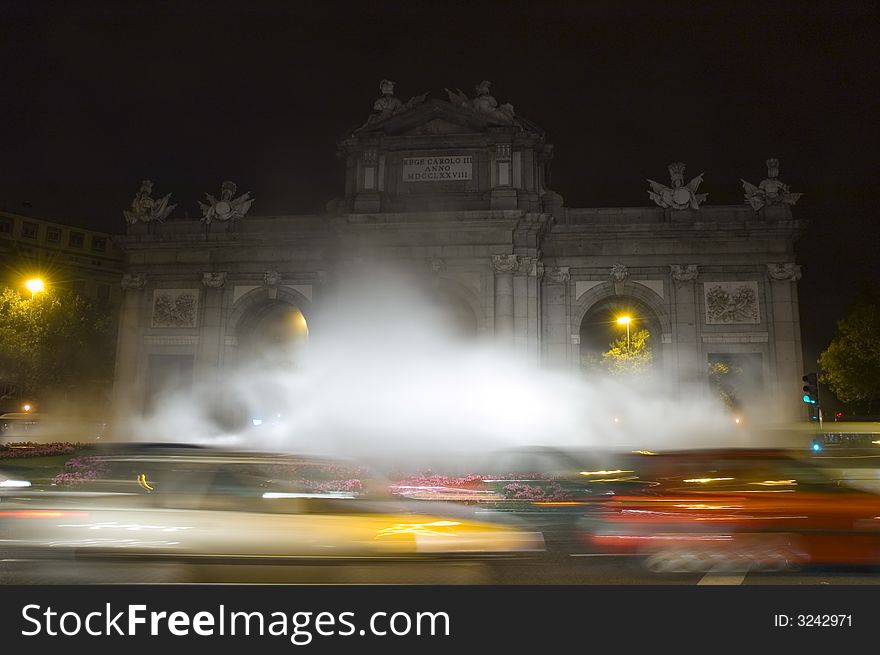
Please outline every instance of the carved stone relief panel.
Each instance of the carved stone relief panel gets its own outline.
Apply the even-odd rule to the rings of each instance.
[[[706,324],[759,324],[760,320],[757,283],[754,281],[726,282],[708,282],[703,285],[705,302]]]
[[[155,289],[153,295],[151,326],[155,328],[196,328],[199,296],[199,289]]]

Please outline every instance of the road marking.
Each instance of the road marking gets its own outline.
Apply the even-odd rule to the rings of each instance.
[[[741,585],[749,571],[738,573],[723,573],[723,567],[719,566],[709,570],[700,580],[697,584],[700,585]]]

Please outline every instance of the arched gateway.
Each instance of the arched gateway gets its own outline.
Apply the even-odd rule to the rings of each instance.
[[[336,141],[345,180],[345,194],[329,203],[323,215],[258,216],[259,202],[225,183],[224,212],[215,211],[202,221],[170,217],[162,223],[146,217],[127,224],[125,294],[118,349],[117,398],[142,408],[147,391],[144,382],[163,366],[198,375],[221,369],[297,335],[284,331],[300,320],[316,336],[322,328],[311,320],[334,289],[345,288],[352,265],[370,258],[408,270],[432,293],[444,293],[464,331],[492,337],[539,365],[576,369],[601,332],[594,324],[627,304],[648,329],[669,389],[694,379],[707,386],[712,362],[743,360],[757,373],[780,418],[798,417],[802,365],[794,242],[805,226],[792,215],[793,198],[756,198],[735,206],[707,206],[704,197],[681,185],[684,164],[671,165],[672,187],[656,183],[644,189],[634,182],[634,195],[652,191],[650,207],[574,208],[549,187],[549,169],[554,150],[542,129],[493,96],[488,81],[478,85],[473,93],[425,94],[399,100],[387,79],[371,115],[353,109],[363,122]],[[709,161],[701,192],[740,181],[713,179]],[[173,189],[177,202],[194,202],[202,190]],[[528,107],[528,98],[520,98],[516,107]]]

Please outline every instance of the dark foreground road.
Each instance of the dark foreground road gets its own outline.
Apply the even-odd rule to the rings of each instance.
[[[645,570],[637,559],[628,557],[593,553],[553,553],[539,560],[507,565],[496,571],[498,584],[556,584],[579,585],[798,585],[880,585],[880,571],[867,568],[818,568],[780,573],[715,571],[694,573],[672,573],[658,574]]]

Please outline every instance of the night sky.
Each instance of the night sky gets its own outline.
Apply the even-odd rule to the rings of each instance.
[[[765,158],[780,158],[780,179],[803,194],[794,214],[812,222],[798,249],[802,327],[808,363],[826,346],[845,307],[867,282],[880,279],[880,218],[875,210],[880,76],[877,71],[878,11],[871,3],[647,3],[622,9],[596,8],[599,3],[427,2],[374,3],[292,2],[47,3],[0,1],[0,209],[115,232],[124,231],[123,215],[142,179],[154,180],[154,196],[172,192],[177,215],[201,216],[196,202],[229,178],[257,198],[252,214],[316,213],[343,190],[343,165],[335,156],[335,139],[368,117],[382,77],[396,81],[396,95],[403,100],[423,92],[445,99],[444,87],[460,88],[471,96],[478,81],[491,79],[493,96],[544,128],[555,149],[551,186],[573,207],[648,206],[646,177],[667,183],[669,161],[685,161],[687,179],[704,171],[708,204],[742,204],[741,177],[757,185],[766,175]]]

